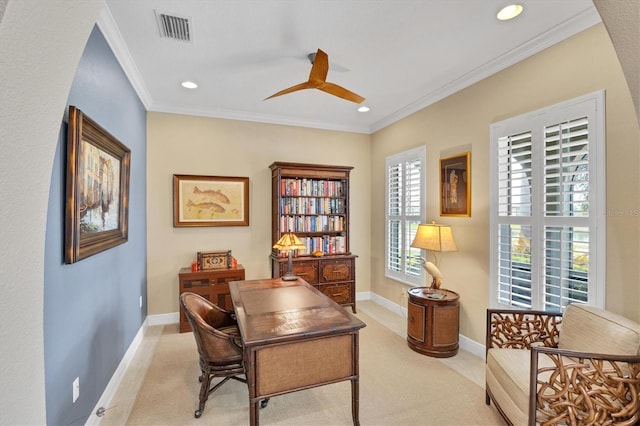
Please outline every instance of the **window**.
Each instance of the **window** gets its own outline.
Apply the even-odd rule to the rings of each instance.
[[[421,250],[410,247],[419,224],[423,222],[425,209],[424,194],[426,147],[423,146],[391,156],[386,159],[386,262],[385,276],[413,285],[423,285],[422,270],[419,260]]]
[[[490,128],[491,188],[491,233],[490,304],[495,307],[503,305],[524,309],[538,309],[562,311],[570,302],[587,303],[604,307],[605,241],[604,92],[598,92],[494,124]]]

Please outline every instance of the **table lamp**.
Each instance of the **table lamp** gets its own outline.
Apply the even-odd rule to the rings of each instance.
[[[288,268],[287,272],[281,279],[287,281],[297,280],[297,276],[294,275],[292,271],[292,250],[303,249],[307,247],[294,233],[288,232],[283,235],[273,247],[283,252],[288,252]]]
[[[434,257],[434,263],[428,262],[423,258],[420,258],[422,266],[433,279],[430,288],[436,290],[440,287],[442,275],[437,265],[438,261],[435,252],[444,252],[457,251],[457,247],[453,238],[451,226],[436,224],[434,220],[431,224],[419,224],[415,237],[410,247],[413,247],[431,251]]]

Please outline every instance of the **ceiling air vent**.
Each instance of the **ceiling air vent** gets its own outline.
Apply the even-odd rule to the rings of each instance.
[[[191,24],[188,18],[181,17],[167,14],[156,11],[156,15],[159,27],[161,37],[169,38],[181,41],[191,42]]]

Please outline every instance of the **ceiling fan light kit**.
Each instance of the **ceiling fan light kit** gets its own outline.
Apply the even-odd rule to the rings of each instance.
[[[316,53],[309,54],[309,59],[313,62],[308,81],[301,83],[280,91],[264,99],[266,100],[286,94],[301,90],[310,89],[317,89],[337,97],[359,104],[363,102],[365,98],[336,84],[326,81],[329,67],[328,55],[319,48]]]

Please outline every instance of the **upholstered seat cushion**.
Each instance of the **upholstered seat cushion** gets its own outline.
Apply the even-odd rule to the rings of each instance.
[[[566,308],[561,326],[558,348],[568,350],[617,355],[640,355],[640,325],[628,319],[614,313],[588,305],[571,304]]]
[[[515,349],[499,349],[493,348],[488,350],[486,369],[486,383],[496,401],[500,401],[500,407],[514,425],[524,425],[528,423],[531,354],[529,350]],[[552,367],[554,361],[543,355],[539,360],[539,366]]]

